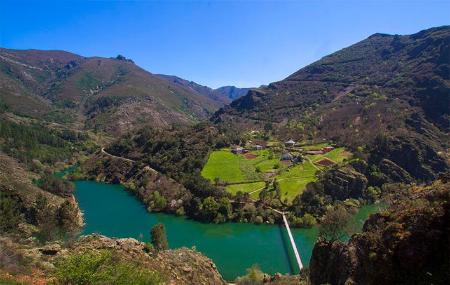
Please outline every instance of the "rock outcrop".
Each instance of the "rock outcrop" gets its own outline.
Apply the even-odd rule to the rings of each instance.
[[[146,244],[131,238],[119,239],[114,239],[99,235],[92,235],[82,237],[66,250],[69,252],[82,252],[85,250],[97,250],[108,249],[113,251],[125,260],[138,262],[153,271],[157,271],[167,278],[168,284],[205,284],[217,285],[225,283],[213,262],[207,257],[192,249],[185,248],[157,251],[147,246]]]
[[[358,198],[362,197],[362,194],[368,183],[367,179],[365,176],[349,166],[348,167],[333,169],[327,172],[323,180],[324,190],[326,194],[330,195],[333,199],[344,200],[350,198]]]
[[[31,242],[22,242],[6,237],[0,237],[0,246],[3,250],[0,254],[0,283],[6,275],[11,280],[26,280],[26,284],[46,284],[51,282],[55,266],[61,259],[73,254],[95,251],[99,252],[107,250],[114,254],[117,261],[138,264],[142,267],[159,274],[166,284],[180,285],[187,284],[221,285],[226,284],[212,261],[193,249],[183,248],[158,251],[141,242],[131,238],[116,239],[98,235],[90,235],[81,237],[68,245],[59,241],[40,246]],[[20,264],[20,260],[25,261]]]
[[[443,179],[425,187],[412,187],[410,197],[402,201],[396,202],[389,211],[373,215],[365,223],[363,233],[352,236],[349,242],[319,240],[313,250],[310,266],[310,278],[312,284],[430,284],[449,284],[450,278],[449,264],[450,252],[450,184],[448,179]]]

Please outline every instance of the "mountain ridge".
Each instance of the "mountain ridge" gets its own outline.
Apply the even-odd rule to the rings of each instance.
[[[295,72],[283,80],[270,84],[266,87],[251,90],[244,96],[217,111],[211,120],[218,123],[237,125],[245,129],[265,129],[280,137],[292,137],[298,140],[324,139],[332,140],[356,150],[360,147],[370,151],[379,148],[375,143],[377,137],[381,136],[396,144],[386,143],[390,146],[382,151],[384,156],[393,158],[394,162],[404,168],[408,168],[408,157],[415,153],[418,158],[413,167],[423,166],[422,170],[409,169],[415,176],[422,171],[427,173],[422,179],[434,179],[432,172],[438,173],[448,169],[448,148],[450,81],[450,26],[443,26],[426,30],[407,36],[375,34],[364,40],[327,56]]]
[[[3,91],[0,95],[0,101],[14,112],[29,116],[47,119],[57,116],[64,117],[64,121],[70,121],[82,124],[85,128],[101,130],[113,133],[119,134],[132,129],[137,125],[141,125],[143,121],[151,121],[159,127],[167,127],[173,124],[191,124],[207,118],[223,103],[207,97],[200,93],[191,91],[166,81],[136,65],[130,60],[122,56],[114,58],[92,57],[85,57],[64,51],[18,50],[12,50],[0,48],[0,87]]]
[[[177,84],[186,88],[189,88],[216,101],[220,101],[225,105],[230,103],[234,100],[239,98],[245,95],[251,88],[241,88],[234,86],[224,86],[214,89],[197,83],[193,81],[189,81],[174,75],[156,74],[160,77],[170,82]]]

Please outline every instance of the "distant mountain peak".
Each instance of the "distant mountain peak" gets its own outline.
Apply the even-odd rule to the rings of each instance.
[[[196,82],[183,79],[177,76],[171,75],[158,74],[158,76],[170,82],[175,83],[185,88],[188,88],[195,91],[204,96],[206,96],[211,99],[218,102],[222,106],[230,103],[234,100],[240,97],[245,95],[251,88],[240,88],[233,86],[225,86],[214,89],[197,83]]]

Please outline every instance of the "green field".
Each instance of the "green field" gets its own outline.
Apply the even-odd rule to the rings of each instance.
[[[257,151],[252,151],[249,153],[257,157],[249,160],[243,155],[234,154],[228,149],[216,150],[211,153],[208,160],[201,173],[203,177],[211,181],[215,181],[218,177],[220,183],[240,183],[226,186],[226,190],[234,195],[239,191],[249,193],[253,193],[251,197],[257,199],[259,192],[265,185],[265,180],[271,181],[274,177],[279,184],[282,200],[286,199],[291,201],[304,190],[307,184],[316,180],[316,172],[324,168],[319,165],[313,164],[325,157],[332,160],[337,163],[341,163],[349,154],[343,147],[339,147],[325,154],[315,155],[306,155],[305,159],[302,163],[295,165],[289,165],[280,161],[281,153],[274,153],[268,149]],[[319,149],[329,144],[324,143],[301,147],[305,149]],[[265,174],[269,172],[274,173],[270,178]]]
[[[211,153],[208,160],[201,173],[202,176],[209,180],[213,181],[217,178],[225,182],[241,182],[263,180],[263,173],[273,169],[275,165],[280,163],[278,157],[270,159],[269,151],[265,150],[255,151],[249,152],[257,156],[255,159],[247,159],[242,155],[237,155],[232,153],[228,150],[218,150]],[[260,173],[256,172],[259,168]]]
[[[223,181],[232,182],[239,182],[245,180],[245,176],[240,167],[241,162],[242,158],[239,156],[234,154],[227,150],[218,150],[220,151],[215,151],[210,154],[208,161],[201,173],[202,176],[212,181],[216,178],[218,178]]]
[[[341,147],[339,147],[327,153],[320,155],[311,155],[310,157],[313,162],[316,162],[320,160],[325,157],[332,160],[337,163],[341,163],[346,157],[345,148]]]
[[[228,185],[226,188],[228,192],[232,193],[234,195],[239,191],[247,193],[250,193],[257,190],[264,188],[265,184],[265,182],[252,182],[254,183],[236,184],[232,185]]]
[[[288,170],[282,172],[278,175],[276,177],[279,184],[282,198],[283,199],[287,198],[291,202],[295,197],[303,191],[308,183],[316,180],[315,174],[317,170],[309,161],[305,160],[304,162],[291,168]]]

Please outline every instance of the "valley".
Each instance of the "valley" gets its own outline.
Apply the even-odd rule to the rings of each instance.
[[[211,88],[176,76],[150,73],[122,55],[110,58],[93,56],[87,57],[64,51],[0,49],[0,247],[0,284],[25,284],[125,284],[136,278],[136,284],[280,284],[401,284],[398,272],[411,284],[445,283],[450,278],[443,268],[448,265],[448,236],[449,172],[450,26],[441,26],[406,35],[375,34],[362,41],[324,57],[280,81],[254,88],[227,86]],[[300,272],[280,213],[284,213],[306,268]],[[80,282],[85,274],[95,279]]]
[[[75,195],[83,213],[85,225],[81,234],[101,234],[112,237],[121,238],[131,237],[143,241],[150,241],[149,228],[158,223],[165,223],[170,248],[193,247],[213,260],[225,280],[232,281],[238,277],[245,275],[245,269],[250,267],[254,264],[258,264],[264,272],[271,274],[279,272],[285,274],[298,274],[298,268],[286,233],[281,225],[259,225],[228,223],[219,225],[199,223],[182,217],[158,213],[148,213],[142,203],[124,190],[122,186],[106,184],[90,181],[75,181]],[[317,227],[309,229],[294,229],[293,233],[303,261],[308,266],[314,244],[317,238],[318,232]],[[371,214],[379,211],[380,205],[370,205],[361,208],[354,216],[359,231],[366,218]]]

